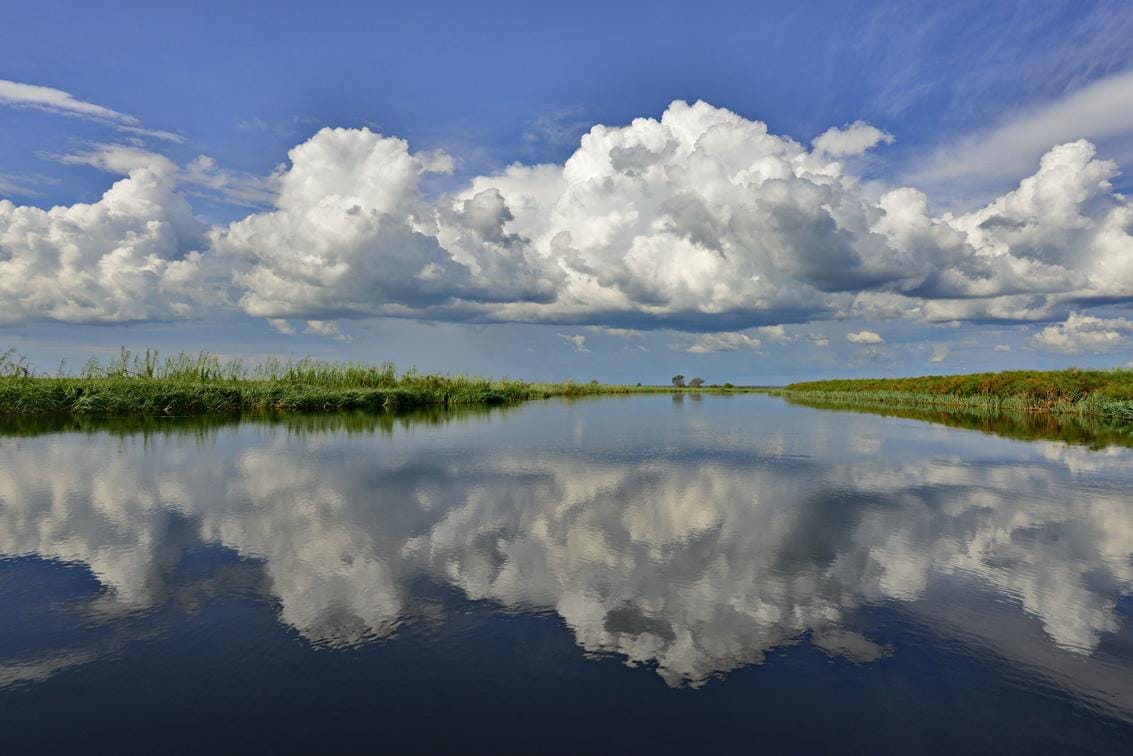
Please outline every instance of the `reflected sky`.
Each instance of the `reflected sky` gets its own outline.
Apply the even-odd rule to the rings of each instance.
[[[0,623],[0,686],[25,689],[104,657],[129,654],[131,645],[163,633],[156,607],[203,607],[224,597],[247,596],[270,602],[278,619],[312,648],[330,651],[396,641],[401,629],[449,623],[446,606],[427,595],[438,586],[502,614],[550,614],[565,624],[586,664],[621,661],[676,688],[699,689],[786,648],[808,643],[832,659],[859,666],[894,661],[926,644],[957,644],[989,654],[1125,721],[1133,721],[1133,637],[1129,620],[1133,573],[1133,448],[1015,440],[903,418],[826,411],[790,405],[772,397],[746,395],[679,401],[663,396],[537,403],[497,412],[370,423],[354,419],[152,427],[143,432],[97,427],[0,437],[0,586],[21,584],[51,605],[46,614],[9,607],[22,624]],[[35,622],[59,628],[28,640]]]

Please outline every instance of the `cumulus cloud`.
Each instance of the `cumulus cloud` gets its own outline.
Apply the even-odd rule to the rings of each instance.
[[[349,337],[341,333],[340,329],[337,323],[329,321],[313,320],[307,320],[305,332],[311,334],[317,335],[338,340],[349,340]]]
[[[1133,321],[1125,318],[1102,318],[1080,313],[1072,313],[1064,323],[1047,326],[1032,338],[1035,344],[1048,349],[1065,353],[1092,352],[1105,352],[1124,345],[1128,334],[1133,333]]]
[[[281,191],[279,210],[251,216],[218,235],[218,247],[252,262],[239,276],[247,312],[271,316],[397,314],[480,320],[594,324],[633,329],[667,327],[711,333],[813,320],[852,312],[869,317],[888,317],[890,311],[929,320],[1028,321],[1056,318],[1075,302],[1133,296],[1131,205],[1111,189],[1116,164],[1097,159],[1088,141],[1054,147],[1018,188],[970,214],[934,217],[923,192],[898,188],[875,201],[833,156],[885,140],[883,133],[862,123],[827,133],[813,152],[755,122],[704,103],[674,102],[658,120],[641,118],[624,127],[594,126],[564,165],[512,166],[497,175],[475,177],[463,191],[427,204],[416,183],[428,166],[402,142],[365,131],[325,130],[292,152],[292,165],[281,182],[318,189],[308,193]],[[361,225],[349,214],[357,207],[363,218],[381,219]]]
[[[268,206],[274,201],[280,176],[279,172],[263,177],[227,171],[219,167],[215,159],[201,154],[182,167],[165,156],[134,144],[101,143],[73,153],[43,155],[48,158],[66,165],[85,165],[124,176],[139,168],[146,168],[170,177],[179,184],[187,187],[189,193],[215,196],[230,204],[257,207]]]
[[[0,105],[27,108],[103,122],[119,130],[143,136],[149,136],[169,141],[180,142],[184,140],[182,136],[170,132],[143,128],[135,117],[89,102],[77,99],[68,92],[46,86],[34,85],[6,80],[0,80]]]
[[[248,314],[269,317],[302,317],[322,319],[410,313],[463,301],[541,300],[552,296],[553,288],[526,259],[520,240],[502,229],[511,214],[497,192],[483,191],[439,212],[423,202],[418,184],[423,173],[451,169],[451,160],[440,154],[411,154],[405,141],[376,134],[369,130],[325,129],[290,152],[291,168],[280,175],[276,210],[252,215],[214,234],[214,250],[234,260],[236,283],[245,291],[240,303]]]
[[[726,351],[736,351],[741,349],[756,350],[762,346],[762,342],[758,339],[743,333],[725,333],[702,334],[696,342],[689,346],[685,351],[698,354]]]
[[[837,161],[809,152],[796,142],[767,133],[766,125],[708,105],[676,102],[658,119],[638,119],[625,128],[593,127],[562,169],[513,167],[500,175],[475,178],[470,193],[496,188],[515,214],[511,227],[537,250],[539,258],[555,262],[564,275],[555,301],[546,305],[503,308],[508,316],[529,319],[614,319],[651,326],[667,325],[692,330],[719,330],[721,326],[746,327],[804,320],[833,311],[831,294],[903,276],[883,258],[881,239],[869,239],[866,207],[849,190]]]
[[[267,321],[270,327],[279,333],[286,335],[294,335],[295,331],[293,326],[288,320],[280,318],[269,318]]]
[[[947,359],[950,354],[950,349],[947,345],[939,344],[934,347],[931,355],[929,361],[935,364],[943,363]]]
[[[0,200],[0,321],[51,320],[70,322],[119,322],[192,317],[223,300],[224,292],[211,284],[202,253],[207,228],[194,218],[187,200],[175,192],[170,177],[160,171],[140,167],[112,186],[97,202],[44,210]]]
[[[853,333],[847,334],[846,339],[850,342],[856,344],[880,344],[884,343],[884,338],[875,332],[864,330]]]
[[[814,139],[812,143],[815,149],[835,157],[849,157],[863,154],[880,143],[890,144],[894,142],[894,136],[864,121],[857,121],[842,127],[832,127]]]
[[[969,213],[934,215],[924,192],[902,187],[876,196],[838,160],[890,138],[874,127],[859,122],[821,134],[812,150],[725,109],[677,101],[657,119],[641,118],[621,127],[593,126],[564,165],[514,165],[496,174],[474,177],[457,193],[427,198],[420,186],[426,173],[452,170],[453,158],[438,152],[413,152],[405,141],[363,129],[324,129],[290,151],[289,164],[260,181],[227,173],[205,156],[184,167],[134,146],[102,146],[64,158],[123,173],[161,177],[164,191],[125,213],[187,218],[185,193],[209,190],[267,207],[225,227],[213,227],[197,246],[199,267],[224,271],[233,302],[252,317],[325,321],[372,316],[422,317],[437,320],[547,323],[632,330],[667,328],[711,334],[747,332],[762,342],[787,340],[783,325],[833,318],[910,319],[937,322],[1050,322],[1094,305],[1133,300],[1133,204],[1112,190],[1117,164],[1096,157],[1094,145],[1082,140],[1052,147],[1016,189]],[[99,288],[63,289],[54,292],[70,306],[39,308],[37,318],[114,311]],[[0,220],[2,262],[28,256],[28,238],[11,219],[44,211],[8,205]],[[50,210],[54,216],[69,215],[69,233],[113,249],[134,236],[82,225],[92,220],[74,207]],[[67,261],[50,235],[35,242],[41,266]],[[158,268],[185,256],[180,241],[156,254]],[[131,273],[139,286],[156,268],[147,257]],[[215,279],[199,278],[198,292],[216,291]],[[23,306],[7,311],[11,320],[29,316]],[[114,279],[129,287],[123,261]],[[174,308],[152,307],[162,317]],[[189,269],[178,280],[190,286]]]

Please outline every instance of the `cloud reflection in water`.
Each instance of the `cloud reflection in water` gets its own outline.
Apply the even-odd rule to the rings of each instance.
[[[101,610],[127,614],[166,602],[177,590],[175,565],[190,544],[215,544],[262,563],[263,580],[247,582],[277,601],[281,620],[314,644],[340,648],[383,637],[424,612],[413,585],[422,577],[511,610],[553,611],[563,618],[583,650],[652,665],[670,685],[696,685],[805,639],[837,656],[864,663],[901,651],[863,631],[853,619],[857,609],[878,603],[928,617],[948,612],[931,590],[942,576],[967,587],[947,599],[962,604],[978,592],[995,594],[1013,615],[1035,618],[1049,647],[1039,657],[1088,657],[1123,623],[1115,603],[1133,587],[1133,511],[1127,494],[1133,473],[1133,450],[1113,448],[1099,452],[1055,442],[1022,443],[912,422],[815,412],[752,398],[672,406],[649,401],[540,405],[459,423],[369,435],[245,423],[200,435],[61,434],[0,440],[0,552],[85,564],[109,593]],[[1130,690],[1108,694],[1129,712]],[[10,671],[35,660],[7,660]]]

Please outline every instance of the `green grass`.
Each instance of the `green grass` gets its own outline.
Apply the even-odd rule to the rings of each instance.
[[[1093,415],[1126,421],[1133,420],[1133,370],[1071,371],[1012,371],[963,375],[886,379],[830,380],[789,384],[781,393],[788,398],[800,398],[832,404],[920,407],[928,406],[1001,411]]]
[[[124,348],[119,356],[107,362],[89,361],[78,375],[37,375],[10,351],[0,356],[0,415],[54,414],[179,416],[255,412],[333,412],[355,410],[372,411],[444,406],[504,404],[555,396],[580,397],[589,395],[671,392],[673,387],[608,385],[591,382],[532,383],[525,381],[422,374],[412,370],[398,374],[392,364],[371,365],[353,362],[329,362],[314,360],[270,360],[250,366],[238,360],[224,360],[207,353],[161,358],[154,350],[135,355]],[[682,391],[723,391],[732,389],[706,387]]]
[[[862,413],[915,420],[953,427],[979,431],[986,434],[1025,440],[1054,440],[1101,449],[1111,446],[1133,447],[1133,423],[1116,418],[1098,415],[1042,412],[1017,412],[981,407],[960,407],[921,404],[920,406],[862,402],[826,401],[803,394],[789,394],[785,396],[788,403],[818,409]]]

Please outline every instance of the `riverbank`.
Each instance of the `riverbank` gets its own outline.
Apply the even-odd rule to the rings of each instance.
[[[574,382],[546,383],[421,374],[412,370],[398,374],[392,364],[331,363],[312,360],[263,362],[249,367],[238,361],[223,361],[213,355],[178,355],[160,360],[155,352],[135,355],[126,351],[108,363],[89,362],[79,376],[38,376],[20,362],[0,360],[0,415],[62,415],[73,414],[115,416],[137,415],[173,416],[254,412],[328,412],[352,410],[380,411],[440,406],[498,405],[559,396],[576,397],[614,394],[730,391],[746,389],[731,387],[632,386]]]
[[[1115,370],[1095,371],[1065,370],[1061,371],[1012,371],[963,375],[884,379],[833,380],[794,383],[777,392],[785,397],[835,404],[899,407],[933,407],[1018,412],[1090,415],[1133,422],[1133,370]]]

